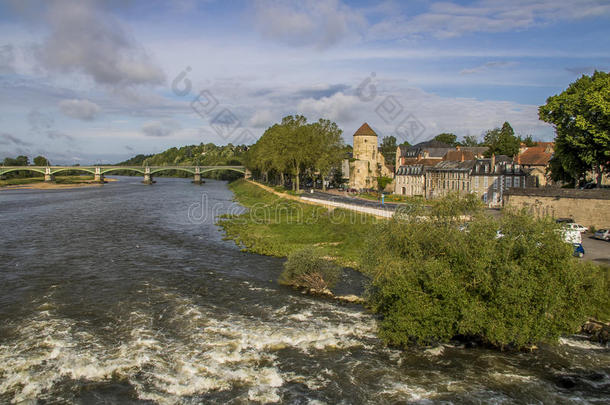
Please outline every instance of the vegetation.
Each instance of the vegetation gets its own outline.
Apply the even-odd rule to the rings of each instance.
[[[244,145],[237,145],[230,144],[222,146],[218,146],[212,143],[204,144],[202,143],[198,145],[190,145],[179,148],[174,147],[160,153],[152,155],[146,155],[140,154],[118,164],[124,166],[181,166],[198,165],[203,166],[226,165],[243,165],[244,158],[248,147]],[[233,180],[243,176],[238,173],[224,170],[222,171],[205,173],[204,176],[226,180]],[[190,174],[180,171],[167,171],[157,174],[159,175],[181,177],[190,177]],[[114,172],[112,174],[129,175],[135,175],[130,171]]]
[[[595,172],[597,185],[601,185],[602,171],[610,171],[610,73],[596,71],[591,77],[585,75],[571,84],[566,90],[559,94],[548,98],[546,104],[539,107],[539,118],[554,125],[557,135],[555,142],[555,151],[551,163],[551,175],[553,180],[570,182],[577,186],[580,180],[583,180],[587,171]]]
[[[380,229],[372,237],[363,256],[363,269],[373,277],[369,294],[371,308],[381,315],[380,336],[391,345],[402,346],[440,342],[462,336],[500,347],[523,348],[539,342],[555,342],[560,335],[574,333],[590,314],[604,307],[600,292],[608,289],[607,280],[600,276],[599,269],[593,264],[579,262],[571,257],[572,247],[562,241],[557,225],[550,219],[535,219],[525,212],[506,212],[500,220],[483,215],[478,201],[450,196],[427,211],[427,220],[421,220],[424,208],[413,205],[408,216],[401,216],[380,225]],[[469,214],[473,216],[466,230],[460,228],[460,214]],[[497,238],[498,229],[505,236]]]
[[[502,127],[487,131],[484,137],[484,145],[490,147],[486,153],[486,156],[491,156],[492,154],[499,155],[505,155],[512,157],[518,155],[521,141],[520,137],[515,136],[513,129],[509,123],[505,122]]]
[[[384,157],[386,164],[390,165],[394,165],[396,161],[397,141],[394,136],[387,136],[382,138],[381,146],[379,146],[379,150]]]
[[[439,141],[454,147],[458,145],[459,144],[457,141],[457,137],[455,134],[451,133],[441,133],[433,138],[433,140]]]
[[[320,254],[332,259],[342,266],[358,267],[365,241],[364,235],[374,232],[377,220],[370,216],[340,209],[329,211],[325,208],[302,203],[279,197],[247,181],[241,179],[229,185],[239,203],[251,210],[238,216],[224,217],[219,224],[225,229],[227,239],[233,240],[248,251],[271,256],[284,257],[307,247],[316,247]]]
[[[288,259],[284,264],[284,269],[279,278],[279,283],[309,289],[321,292],[329,289],[333,287],[339,279],[341,272],[341,268],[336,264],[322,257],[318,249],[309,247],[296,251],[288,255]]]
[[[335,123],[321,118],[318,122],[308,124],[304,116],[298,115],[284,117],[281,123],[268,128],[259,140],[249,150],[245,160],[246,166],[252,171],[254,176],[268,183],[271,177],[279,177],[279,184],[283,186],[286,182],[287,175],[292,178],[292,186],[295,191],[300,191],[300,177],[305,173],[312,177],[319,177],[325,189],[325,182],[337,168],[342,159],[347,156],[342,137],[342,131]]]
[[[31,184],[44,182],[44,177],[17,177],[13,178],[9,178],[5,180],[0,180],[0,187],[6,186],[21,185]],[[93,180],[93,176],[85,175],[67,175],[63,176],[55,176],[55,183],[60,184],[74,184],[85,183],[89,182]]]

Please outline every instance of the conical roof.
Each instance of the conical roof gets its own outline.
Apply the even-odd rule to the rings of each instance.
[[[377,136],[377,135],[371,127],[366,122],[355,132],[354,136]]]

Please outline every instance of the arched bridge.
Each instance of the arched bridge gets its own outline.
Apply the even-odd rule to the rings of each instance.
[[[235,171],[244,174],[245,177],[249,177],[251,173],[243,166],[143,166],[116,166],[96,165],[94,166],[0,166],[0,176],[17,171],[28,171],[43,174],[46,182],[53,182],[55,175],[62,172],[71,171],[80,171],[94,175],[94,181],[102,183],[106,174],[119,171],[131,171],[144,175],[144,184],[154,184],[153,175],[160,172],[173,170],[178,171],[182,171],[194,175],[194,184],[202,184],[201,175],[207,172],[219,170],[226,170]]]

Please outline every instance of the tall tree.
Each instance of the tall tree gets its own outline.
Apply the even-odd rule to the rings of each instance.
[[[487,131],[484,137],[484,144],[489,147],[488,151],[486,153],[487,157],[493,154],[498,155],[505,155],[512,157],[518,154],[520,145],[520,138],[514,135],[514,131],[508,122],[505,122],[502,127]]]
[[[552,166],[556,172],[556,177],[568,174],[574,181],[576,186],[589,170],[595,172],[597,185],[601,185],[602,171],[610,171],[610,73],[596,71],[592,76],[584,76],[569,85],[567,89],[557,95],[549,97],[545,105],[539,107],[539,115],[540,119],[553,125],[557,134],[555,152],[552,160],[556,160]]]
[[[310,125],[313,131],[313,145],[310,145],[313,152],[313,164],[316,170],[319,172],[322,179],[322,185],[324,192],[326,189],[326,184],[325,179],[329,177],[332,169],[339,165],[343,157],[342,151],[344,146],[342,135],[342,131],[337,124],[326,119],[321,119],[316,123]]]
[[[384,157],[386,164],[394,165],[396,160],[397,142],[396,138],[393,136],[387,136],[383,138],[381,144],[379,148],[380,151]]]
[[[456,135],[452,133],[441,133],[434,137],[433,140],[434,140],[448,144],[452,146],[456,146],[458,144]]]
[[[33,159],[34,166],[47,166],[51,163],[45,157],[41,156],[38,156]]]

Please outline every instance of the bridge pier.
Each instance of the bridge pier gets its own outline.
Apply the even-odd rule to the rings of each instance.
[[[44,178],[44,182],[51,183],[55,181],[55,177],[52,173],[50,167],[46,167],[45,170]]]
[[[105,183],[105,178],[103,174],[97,174],[97,172],[94,176],[94,183]]]
[[[197,173],[194,176],[194,180],[191,182],[196,185],[201,185],[205,183],[206,182],[202,180],[201,174]]]
[[[143,184],[151,185],[155,183],[155,182],[152,175],[149,173],[145,173],[144,178]]]

